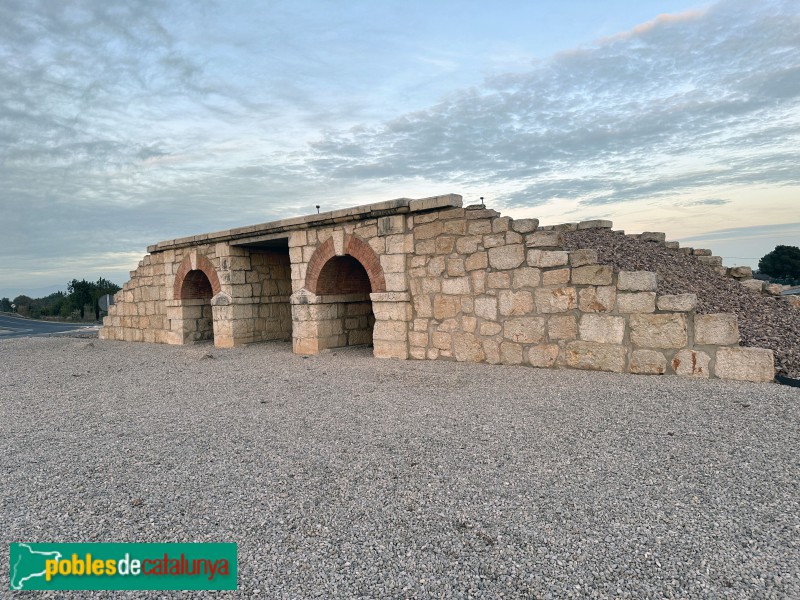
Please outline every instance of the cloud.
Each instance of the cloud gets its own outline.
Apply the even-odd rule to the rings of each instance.
[[[800,139],[800,15],[796,2],[750,3],[735,0],[721,3],[705,11],[659,18],[640,27],[578,51],[561,54],[525,73],[491,77],[482,86],[451,95],[438,105],[373,126],[329,133],[313,144],[311,165],[316,176],[355,181],[365,178],[380,178],[399,182],[412,177],[459,182],[469,186],[516,188],[501,199],[508,206],[535,205],[560,197],[580,198],[587,205],[646,199],[726,184],[798,184],[798,143]]]

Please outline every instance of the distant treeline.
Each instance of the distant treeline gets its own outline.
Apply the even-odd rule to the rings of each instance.
[[[53,317],[76,320],[84,320],[87,312],[94,313],[94,318],[99,320],[100,314],[99,299],[106,294],[114,294],[121,289],[118,285],[101,277],[95,282],[74,279],[67,284],[67,293],[59,291],[44,297],[35,299],[22,294],[12,300],[5,298],[0,299],[0,311],[11,312],[14,304],[13,310],[21,315],[34,318]]]

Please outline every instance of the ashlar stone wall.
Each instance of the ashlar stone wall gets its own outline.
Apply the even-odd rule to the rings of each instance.
[[[106,339],[180,344],[212,339],[220,348],[274,339],[291,339],[296,353],[310,354],[345,345],[372,344],[376,358],[467,361],[551,368],[569,368],[634,373],[771,381],[774,375],[772,351],[740,347],[735,315],[696,315],[694,295],[658,296],[655,272],[614,272],[610,266],[598,264],[595,250],[565,251],[560,227],[539,228],[537,219],[513,220],[481,205],[462,208],[460,196],[452,195],[416,200],[402,199],[155,244],[118,295],[100,335]],[[579,228],[612,226],[608,221],[592,221],[574,225]]]

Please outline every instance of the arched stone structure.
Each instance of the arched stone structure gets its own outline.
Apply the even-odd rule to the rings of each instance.
[[[217,341],[217,321],[212,299],[218,296],[221,290],[221,284],[215,268],[209,259],[202,255],[193,252],[183,259],[177,271],[173,287],[175,318],[171,319],[170,329],[178,343],[190,343],[209,340]]]
[[[195,281],[200,281],[195,272],[199,271],[203,273],[209,282],[211,289],[211,298],[221,291],[221,284],[215,268],[208,258],[195,252],[184,258],[179,267],[176,273],[173,288],[173,299],[178,300],[197,298],[197,290],[194,286]]]
[[[341,239],[341,246],[337,248],[336,240],[333,236],[319,246],[314,252],[308,264],[305,281],[305,289],[315,294],[319,294],[318,288],[320,275],[324,267],[333,257],[348,255],[356,259],[365,270],[369,278],[372,293],[381,293],[386,291],[385,277],[378,256],[367,243],[355,236],[345,234]]]

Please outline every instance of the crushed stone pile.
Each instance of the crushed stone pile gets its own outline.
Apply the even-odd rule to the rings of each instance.
[[[780,374],[795,378],[800,377],[800,311],[781,299],[762,295],[747,289],[733,279],[720,275],[694,257],[667,248],[659,244],[629,237],[607,229],[587,229],[564,233],[565,246],[568,250],[591,248],[598,250],[598,261],[602,264],[612,265],[615,270],[644,270],[658,272],[658,294],[696,293],[698,299],[697,312],[703,314],[724,312],[735,313],[738,318],[742,346],[770,348],[775,352],[776,368]]]

